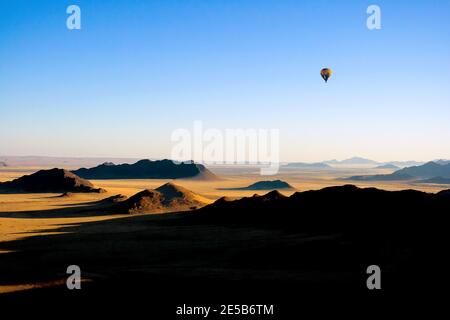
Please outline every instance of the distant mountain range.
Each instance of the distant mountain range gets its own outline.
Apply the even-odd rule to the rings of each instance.
[[[117,163],[133,163],[139,160],[135,158],[114,158],[96,157],[62,157],[40,156],[10,156],[0,155],[1,162],[5,162],[11,167],[34,167],[51,168],[55,167],[60,168],[71,168],[88,167],[92,167],[105,162],[109,161]]]
[[[390,163],[385,164],[381,165],[380,165],[374,168],[377,169],[390,169],[397,170],[401,168],[397,166]]]
[[[358,181],[397,181],[412,180],[415,178],[411,176],[403,174],[396,174],[395,172],[391,174],[364,175],[357,175],[346,178],[341,179],[343,180]]]
[[[217,177],[203,165],[190,162],[186,162],[178,164],[170,160],[159,160],[153,161],[144,159],[132,164],[122,164],[116,165],[109,162],[90,169],[83,168],[73,171],[74,174],[86,179],[167,179],[194,178],[209,180],[216,179]]]
[[[413,177],[416,177],[424,179],[434,178],[435,177],[450,178],[450,164],[440,164],[433,162],[429,162],[423,165],[419,166],[408,167],[395,172],[397,173],[409,175]]]
[[[41,170],[30,175],[26,175],[11,181],[0,183],[0,193],[19,193],[23,192],[36,193],[49,193],[72,192],[104,192],[104,189],[96,188],[89,181],[85,180],[66,170],[54,168],[56,169],[45,170]]]
[[[338,165],[336,166],[343,165],[347,165],[345,166],[354,165],[360,166],[362,165],[366,166],[389,165],[395,166],[399,168],[407,167],[409,166],[422,165],[423,163],[424,162],[410,161],[396,161],[382,162],[378,162],[373,160],[360,157],[354,157],[340,161],[335,159],[327,161],[322,162],[329,165]]]
[[[434,162],[441,165],[445,165],[450,163],[450,160],[440,159],[439,160],[435,160],[432,162]]]
[[[415,166],[424,164],[423,162],[411,161],[402,161],[380,162],[375,161],[370,159],[359,157],[353,157],[348,159],[342,160],[336,160],[336,159],[320,162],[311,163],[297,162],[289,163],[282,168],[303,169],[330,169],[334,167],[345,166],[347,167],[352,166],[362,166],[373,167],[379,169],[398,169],[410,166]],[[439,160],[438,164],[443,164],[444,161],[450,162],[446,160]]]
[[[398,170],[391,174],[383,175],[375,175],[353,176],[346,179],[346,180],[365,181],[385,181],[406,180],[410,180],[418,182],[423,182],[423,180],[432,179],[435,181],[445,181],[442,179],[450,179],[450,163],[446,164],[439,164],[435,162],[429,162],[423,165],[409,167]]]
[[[420,180],[416,182],[422,183],[437,184],[446,184],[450,185],[450,178],[435,177],[433,178]]]
[[[288,164],[283,166],[283,168],[302,169],[328,169],[332,168],[331,166],[327,164],[322,162],[314,163],[294,162],[292,163],[288,163]]]
[[[423,165],[424,163],[425,162],[411,161],[390,161],[392,162],[388,162],[385,164],[390,164],[398,167],[401,168],[415,166]]]
[[[340,161],[335,159],[321,162],[308,163],[302,162],[295,162],[289,163],[281,167],[288,169],[333,169],[333,167],[346,166],[356,165],[357,166],[366,165],[364,166],[372,165],[376,165],[380,163],[372,160],[359,157],[354,157]]]
[[[8,166],[5,162],[1,161],[0,162],[0,167],[7,167]]]
[[[374,165],[379,164],[379,163],[373,160],[368,159],[360,157],[354,157],[347,159],[340,161],[339,161],[335,159],[327,161],[325,161],[322,163],[334,165],[338,164],[347,165]]]
[[[259,181],[250,185],[246,187],[232,188],[223,188],[219,190],[268,190],[289,189],[294,189],[291,185],[284,181],[280,180],[275,180],[271,181]]]

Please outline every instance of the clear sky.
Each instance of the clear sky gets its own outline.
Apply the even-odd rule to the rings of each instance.
[[[192,129],[194,120],[201,120],[206,128],[280,128],[281,161],[316,161],[357,155],[381,161],[393,160],[450,158],[450,0],[399,1],[241,0],[166,0],[64,1],[0,0],[0,155],[106,156],[125,157],[166,157],[171,154],[171,132],[178,128]],[[366,28],[367,8],[371,4],[378,4],[382,11],[382,30],[370,30]],[[68,30],[66,8],[73,3],[81,7],[81,30]],[[331,67],[335,73],[326,85],[319,76],[322,67]]]

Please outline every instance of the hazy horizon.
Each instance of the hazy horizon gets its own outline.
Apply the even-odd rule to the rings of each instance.
[[[81,155],[73,156],[44,155],[31,155],[27,154],[21,155],[10,155],[0,154],[0,160],[8,158],[34,158],[74,159],[104,159],[143,160],[141,159],[158,160],[166,159],[173,160],[169,157],[159,157],[137,156],[79,156]],[[300,162],[311,163],[321,163],[335,160],[340,161],[349,160],[355,158],[361,158],[367,160],[371,160],[381,164],[385,163],[396,162],[427,162],[441,160],[450,160],[446,158],[420,159],[392,159],[388,160],[384,159],[375,159],[359,156],[351,156],[347,157],[338,159],[334,158],[318,159],[320,160],[310,161],[299,159],[288,161],[280,161],[280,163],[289,163]],[[228,163],[224,163],[224,165],[229,165]]]
[[[382,29],[370,31],[366,26],[368,1],[313,1],[309,2],[264,0],[164,1],[116,1],[112,3],[85,1],[28,1],[0,2],[0,154],[83,157],[170,158],[172,132],[179,128],[191,129],[194,121],[201,120],[206,128],[280,129],[280,162],[314,162],[358,156],[382,162],[395,161],[425,161],[450,157],[449,100],[450,43],[449,22],[450,2],[415,1],[413,6],[407,1],[375,1],[382,11]],[[81,30],[68,30],[66,9],[71,3],[81,7]],[[335,72],[327,84],[318,75],[322,67],[329,67]]]

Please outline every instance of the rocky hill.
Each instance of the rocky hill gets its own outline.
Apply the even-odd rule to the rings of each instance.
[[[74,174],[86,179],[169,179],[192,178],[208,180],[218,178],[211,172],[205,166],[191,162],[180,163],[178,164],[168,159],[152,161],[150,160],[141,160],[133,164],[122,164],[116,165],[112,163],[105,163],[93,168],[83,168],[73,171]]]
[[[30,175],[26,175],[11,181],[0,183],[0,192],[5,193],[27,192],[32,193],[55,193],[78,192],[104,192],[104,190],[99,188],[95,188],[91,182],[87,181],[68,171],[63,169],[54,168],[49,170],[41,170]]]
[[[167,183],[153,190],[149,189],[144,190],[134,195],[128,199],[117,204],[117,206],[113,209],[120,213],[136,214],[139,213],[158,213],[183,211],[196,209],[202,207],[207,204],[208,200],[197,194],[180,186],[171,183]]]
[[[245,187],[231,188],[221,188],[218,190],[256,190],[254,191],[261,190],[269,190],[290,189],[294,189],[291,185],[284,181],[280,180],[273,180],[271,181],[259,181]]]

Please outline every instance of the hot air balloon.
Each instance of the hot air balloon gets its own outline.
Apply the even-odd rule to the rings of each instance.
[[[332,74],[332,70],[328,68],[323,68],[325,69],[322,69],[320,73],[325,82],[327,82],[329,78],[330,78]]]

